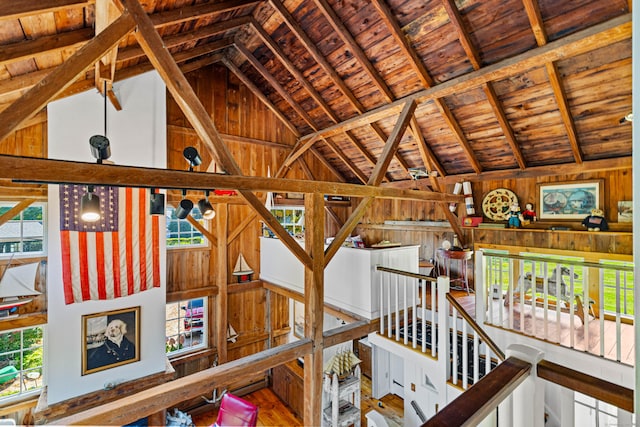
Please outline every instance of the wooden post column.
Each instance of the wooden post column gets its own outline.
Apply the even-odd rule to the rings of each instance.
[[[216,320],[215,324],[217,329],[215,338],[218,357],[218,362],[221,364],[227,362],[227,342],[226,338],[227,324],[228,300],[228,254],[227,250],[228,234],[228,203],[220,203],[216,205],[216,232],[217,236],[216,255],[216,283],[218,287],[218,294],[216,298],[215,316]]]
[[[312,260],[312,269],[305,268],[305,337],[312,340],[312,351],[305,356],[304,371],[304,425],[321,425],[322,409],[323,351],[323,311],[324,289],[324,199],[322,193],[306,193],[305,198],[305,247]]]

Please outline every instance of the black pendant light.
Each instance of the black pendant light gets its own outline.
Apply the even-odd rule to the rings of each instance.
[[[101,218],[100,203],[99,197],[94,193],[94,186],[89,185],[87,190],[89,191],[82,197],[81,202],[81,219],[86,222],[96,222]]]

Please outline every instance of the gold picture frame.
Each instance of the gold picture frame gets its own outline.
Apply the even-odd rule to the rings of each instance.
[[[591,210],[595,208],[603,209],[604,193],[603,189],[604,185],[604,179],[599,179],[595,180],[538,184],[538,195],[539,205],[538,219],[543,220],[571,220],[582,219],[591,214]]]
[[[87,315],[82,315],[82,376],[123,365],[140,361],[140,306],[135,307]]]

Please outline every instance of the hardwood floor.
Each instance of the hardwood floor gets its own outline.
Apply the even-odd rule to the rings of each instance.
[[[258,426],[303,426],[303,420],[296,418],[284,403],[268,388],[264,388],[242,397],[259,407],[258,418]],[[403,426],[404,401],[399,397],[394,395],[388,395],[379,400],[371,397],[371,380],[362,375],[361,390],[361,410],[362,418],[361,425],[366,426],[365,414],[373,409],[379,412],[388,420],[390,427]],[[217,408],[192,416],[195,426],[210,426],[215,422],[217,415]]]
[[[498,300],[493,300],[492,312],[487,314],[487,319],[494,325],[509,329],[563,346],[587,352],[612,360],[616,360],[633,366],[635,353],[634,334],[633,324],[623,323],[617,325],[615,321],[605,320],[601,324],[600,319],[590,316],[588,320],[588,331],[577,316],[562,312],[559,317],[554,310],[549,310],[545,319],[545,310],[540,307],[534,307],[530,304],[521,305],[515,302],[511,310]],[[619,328],[619,342],[617,342],[617,328]],[[618,346],[620,352],[618,356]]]

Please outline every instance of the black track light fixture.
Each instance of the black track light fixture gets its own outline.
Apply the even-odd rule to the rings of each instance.
[[[152,187],[150,195],[150,215],[165,215],[165,195],[161,193],[155,192],[158,190],[153,188]]]
[[[209,194],[209,190],[205,190],[205,198],[198,201],[198,207],[201,212],[204,219],[210,220],[214,218],[216,213],[208,199]]]
[[[94,187],[90,184],[87,189],[87,193],[82,197],[81,202],[81,219],[86,222],[96,222],[101,218],[100,203],[99,197],[94,193]]]
[[[199,154],[196,148],[191,146],[187,146],[183,151],[183,155],[187,161],[188,161],[190,166],[189,170],[192,171],[194,167],[198,166],[202,163],[202,159]]]
[[[110,143],[106,135],[107,135],[107,83],[105,79],[104,86],[104,135],[94,135],[90,138],[89,142],[90,144],[91,154],[97,159],[97,163],[101,164],[105,160],[111,156]]]
[[[185,219],[189,214],[193,208],[193,206],[194,206],[192,201],[186,198],[186,190],[183,190],[183,198],[180,202],[175,212],[177,218],[180,219]]]

